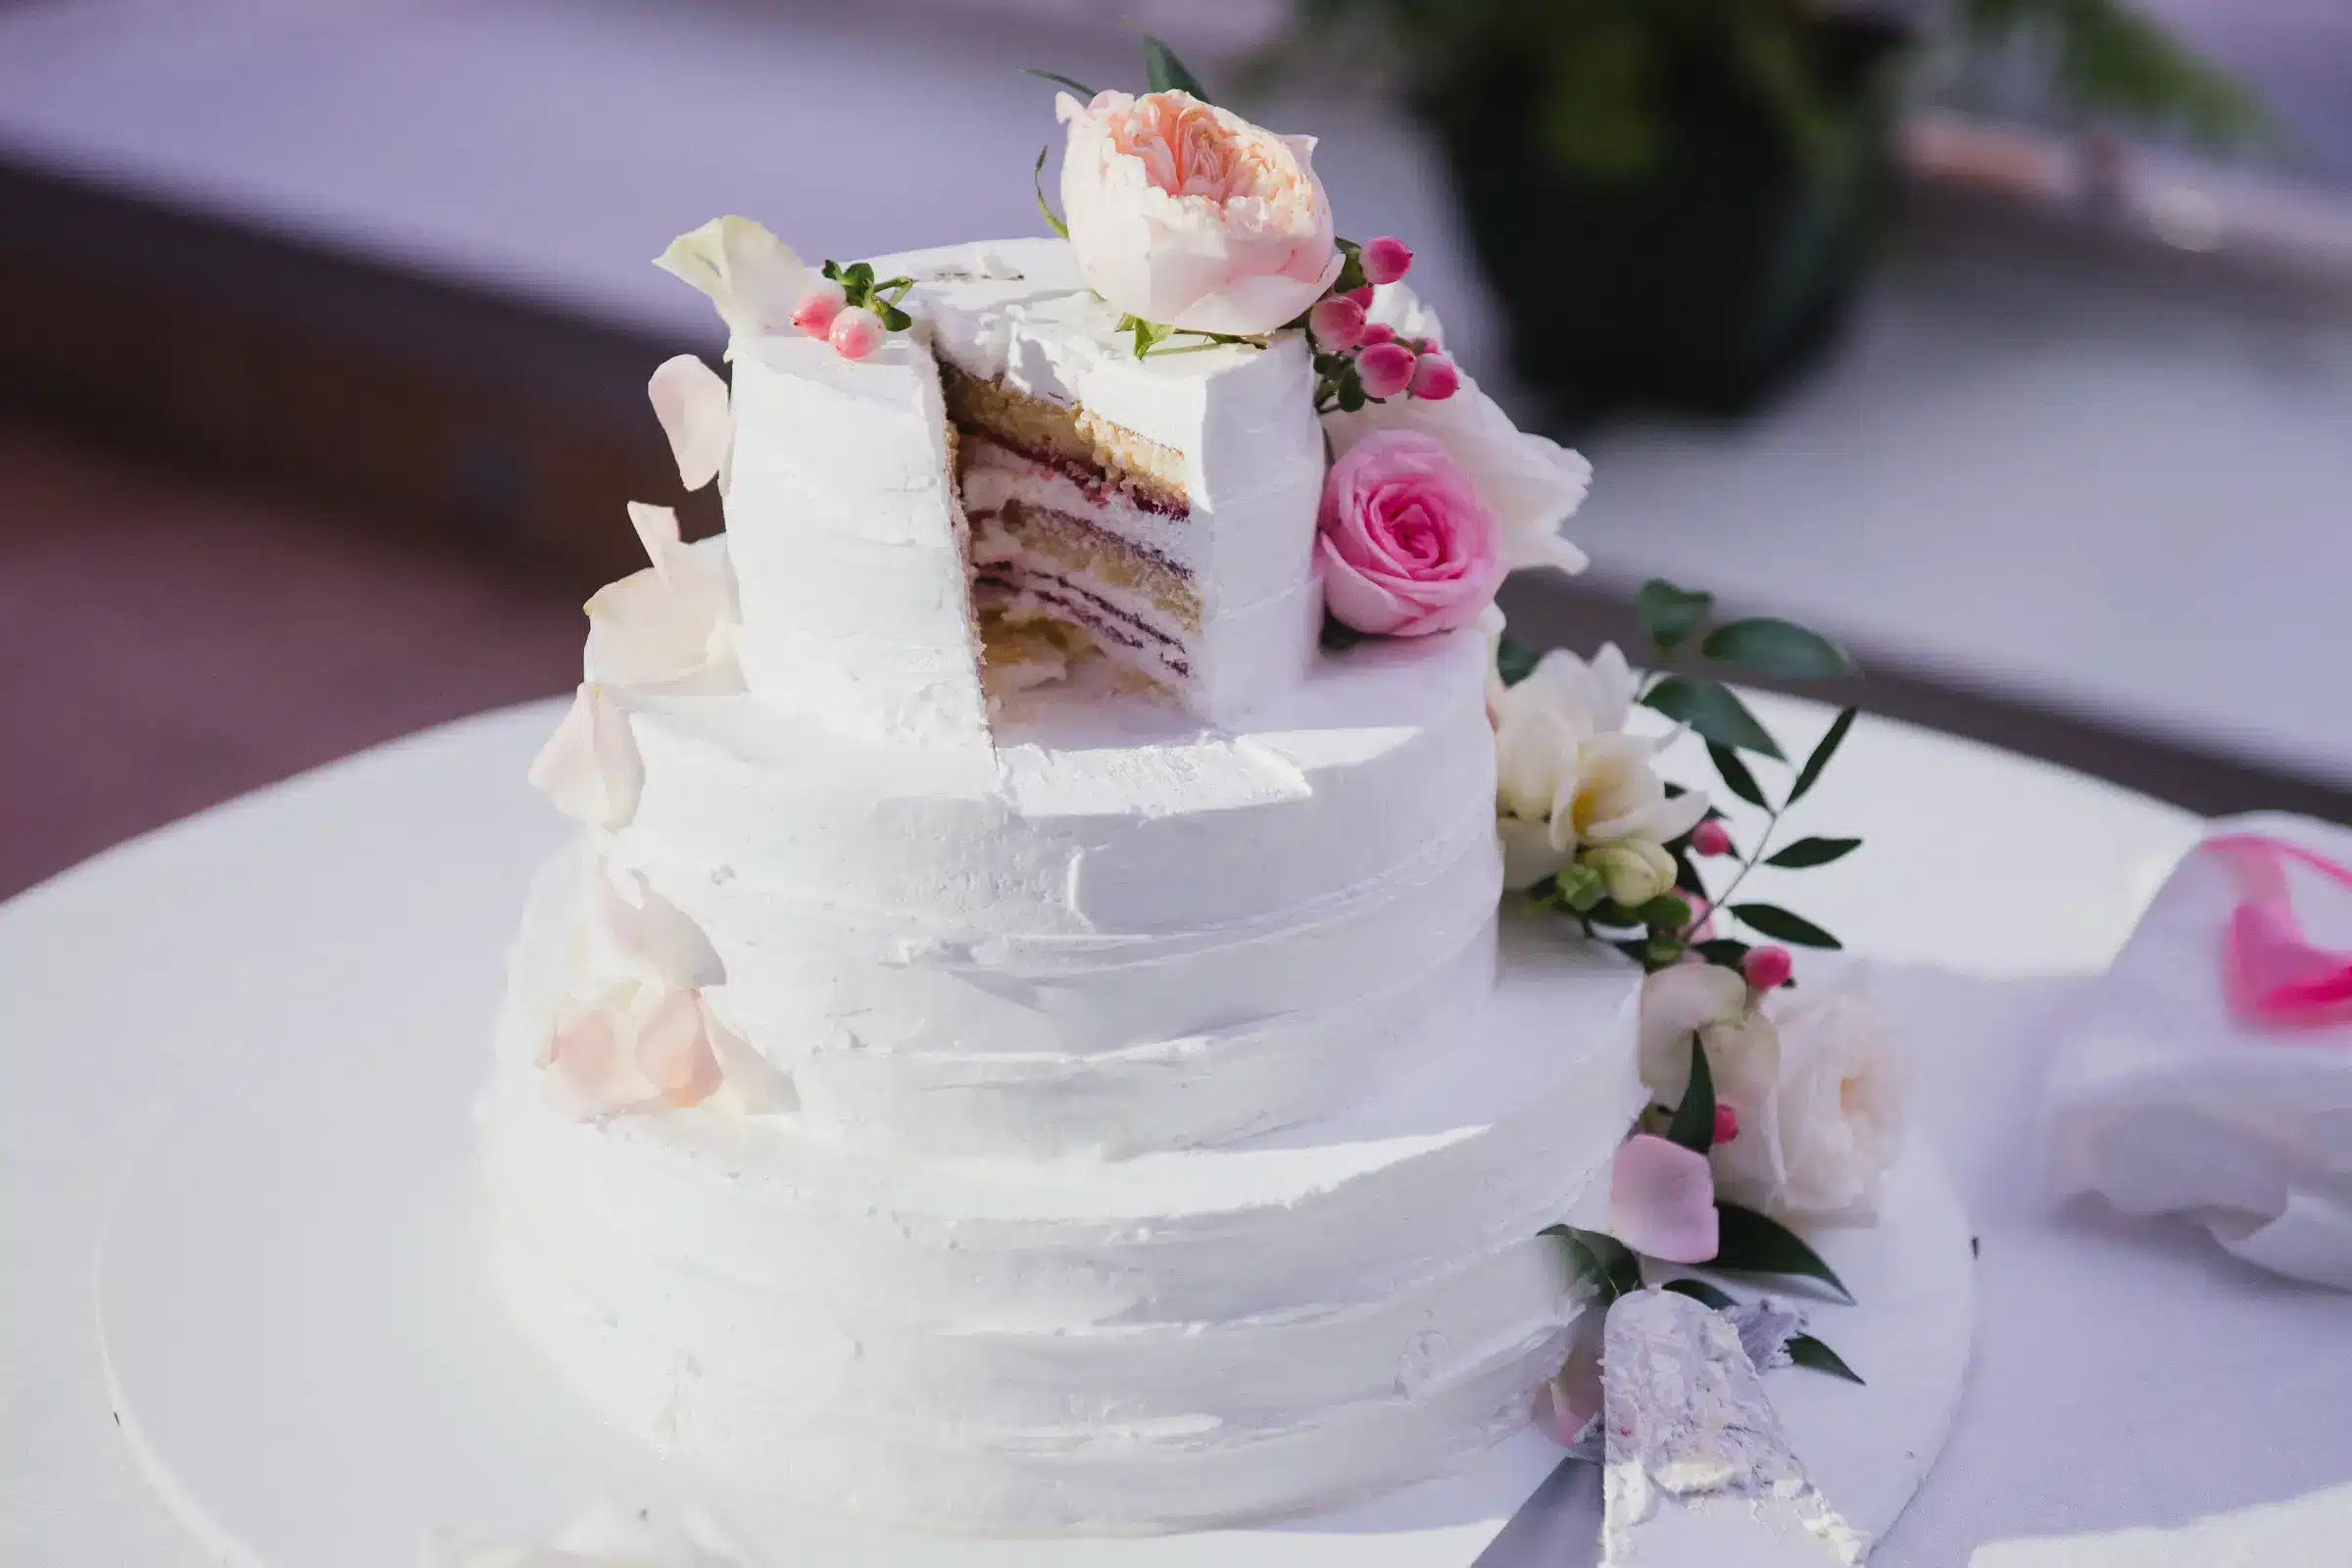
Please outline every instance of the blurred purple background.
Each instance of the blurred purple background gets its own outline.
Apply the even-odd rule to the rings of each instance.
[[[892,0],[852,8],[696,0],[0,0],[0,895],[171,817],[419,725],[564,687],[575,678],[581,594],[630,562],[622,499],[677,499],[639,388],[659,357],[717,345],[707,306],[647,263],[672,234],[723,211],[755,214],[808,254],[843,256],[1036,228],[1029,164],[1057,131],[1032,64],[1106,84],[1135,78],[1135,30],[1165,32],[1201,66],[1226,67],[1282,24],[1279,0]],[[2352,815],[2352,738],[2336,664],[2339,585],[2352,580],[2352,16],[2344,0],[2149,0],[2183,35],[2264,92],[2289,133],[2281,156],[2230,167],[2162,147],[2132,152],[2120,190],[2082,196],[2082,142],[2048,121],[2017,125],[1917,104],[1903,217],[1846,332],[1801,381],[1740,422],[1644,416],[1570,431],[1598,466],[1595,496],[1573,531],[1598,563],[1573,593],[1514,596],[1522,622],[1568,641],[1610,633],[1635,583],[1656,571],[1840,632],[1874,667],[1876,704],[2065,760],[2207,808],[2267,803]],[[1502,376],[1510,318],[1466,249],[1441,164],[1406,114],[1374,94],[1308,76],[1250,112],[1281,129],[1312,131],[1345,232],[1407,236],[1459,356],[1533,423],[1546,411]]]

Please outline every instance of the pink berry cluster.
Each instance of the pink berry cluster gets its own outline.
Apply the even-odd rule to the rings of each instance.
[[[823,264],[822,274],[803,291],[792,312],[791,324],[807,334],[825,338],[846,360],[861,360],[874,352],[887,332],[905,330],[912,320],[897,304],[912,285],[912,278],[899,277],[877,281],[871,265],[860,261],[845,267],[829,260]]]
[[[1769,992],[1788,984],[1793,973],[1793,956],[1788,948],[1779,944],[1766,944],[1751,948],[1740,956],[1740,965],[1743,977],[1751,988],[1758,993]],[[1733,853],[1733,843],[1728,829],[1720,818],[1711,816],[1700,822],[1691,832],[1690,846],[1692,853],[1705,858],[1719,858]]]
[[[1341,242],[1348,261],[1333,290],[1307,311],[1304,322],[1315,348],[1318,413],[1337,408],[1350,412],[1368,402],[1407,396],[1435,401],[1452,396],[1459,387],[1459,370],[1449,357],[1429,338],[1400,338],[1391,326],[1367,319],[1375,286],[1399,280],[1410,269],[1413,253],[1397,238],[1383,235],[1358,247]]]

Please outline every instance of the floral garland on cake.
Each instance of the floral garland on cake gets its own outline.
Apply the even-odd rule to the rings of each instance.
[[[1653,579],[1637,599],[1651,657],[1641,672],[1612,645],[1588,661],[1562,649],[1540,655],[1506,636],[1494,597],[1507,573],[1528,565],[1579,571],[1586,558],[1557,533],[1582,501],[1591,473],[1581,457],[1519,430],[1445,352],[1437,318],[1400,284],[1413,253],[1394,236],[1357,244],[1338,237],[1307,137],[1276,135],[1220,107],[1163,42],[1145,40],[1149,93],[1100,92],[1049,72],[1067,135],[1057,215],[1046,198],[1037,158],[1038,204],[1140,357],[1304,331],[1314,354],[1314,403],[1331,456],[1316,526],[1328,648],[1481,626],[1488,637],[1505,887],[1531,909],[1642,963],[1641,1077],[1652,1100],[1612,1164],[1609,1229],[1550,1228],[1598,1305],[1673,1267],[1809,1279],[1851,1300],[1837,1273],[1788,1222],[1874,1214],[1881,1182],[1900,1149],[1907,1073],[1892,1025],[1860,989],[1797,998],[1792,948],[1837,949],[1833,934],[1781,905],[1740,896],[1754,870],[1828,866],[1860,847],[1857,838],[1806,837],[1775,846],[1786,813],[1812,791],[1848,733],[1856,710],[1842,709],[1775,799],[1748,759],[1788,765],[1781,744],[1713,668],[1787,681],[1851,681],[1860,670],[1831,639],[1771,616],[1716,620],[1712,597]],[[1861,1381],[1784,1302],[1740,1302],[1708,1280],[1684,1275],[1662,1284],[1735,1316],[1759,1366],[1798,1363]],[[1657,757],[1685,731],[1702,739],[1722,790],[1764,815],[1745,853],[1707,792],[1664,779]],[[1597,1391],[1591,1335],[1552,1383],[1539,1415],[1566,1441],[1585,1428]],[[1652,734],[1630,727],[1642,711],[1662,721]]]

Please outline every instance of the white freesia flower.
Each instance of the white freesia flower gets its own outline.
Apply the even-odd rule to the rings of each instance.
[[[679,355],[660,365],[648,381],[648,396],[667,438],[684,486],[694,491],[717,477],[723,495],[727,487],[725,471],[733,436],[728,383],[694,355]]]
[[[530,766],[527,779],[564,814],[588,826],[611,830],[625,826],[635,813],[643,782],[642,764],[625,712],[602,685],[591,680],[578,686],[572,705]]]
[[[1367,404],[1355,413],[1330,412],[1321,417],[1337,458],[1373,431],[1397,427],[1420,431],[1437,439],[1502,521],[1503,558],[1509,568],[1549,567],[1572,573],[1584,570],[1589,559],[1558,532],[1580,507],[1591,485],[1592,466],[1580,455],[1542,436],[1517,429],[1505,413],[1464,372],[1454,395],[1439,401],[1402,397]],[[1399,336],[1443,342],[1442,322],[1405,283],[1397,282],[1377,287],[1368,318],[1393,327]]]
[[[799,301],[822,276],[763,226],[751,219],[730,216],[717,219],[674,239],[655,264],[710,297],[733,337],[772,335],[787,330]]]
[[[1620,650],[1606,644],[1590,663],[1565,650],[1552,650],[1517,686],[1490,688],[1490,703],[1496,735],[1498,829],[1504,846],[1506,886],[1520,890],[1558,870],[1580,847],[1639,842],[1660,847],[1689,831],[1707,811],[1707,797],[1696,791],[1670,798],[1650,763],[1664,740],[1626,734],[1622,729],[1632,710],[1636,680]]]
[[[661,1531],[641,1519],[604,1504],[576,1521],[543,1538],[485,1542],[463,1545],[439,1540],[426,1545],[421,1568],[754,1568],[751,1562],[713,1524],[690,1512],[676,1533]]]
[[[1909,1086],[1908,1062],[1895,1022],[1866,990],[1848,987],[1822,993],[1781,993],[1772,1005],[1780,1046],[1780,1066],[1771,1118],[1752,1142],[1743,1119],[1740,1137],[1714,1151],[1719,1188],[1731,1200],[1778,1215],[1875,1214],[1884,1179],[1902,1150]]]
[[[741,679],[735,652],[738,621],[733,579],[723,538],[703,546],[683,543],[673,510],[630,502],[629,517],[653,564],[602,589],[586,603],[590,630],[587,653],[588,671],[598,681],[630,689],[701,692],[741,690]]]

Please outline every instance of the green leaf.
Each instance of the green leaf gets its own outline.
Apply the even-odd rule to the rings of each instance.
[[[1788,798],[1791,805],[1805,796],[1824,771],[1850,729],[1857,713],[1856,708],[1848,707],[1839,712],[1828,730],[1810,753],[1793,785]]]
[[[1690,904],[1676,894],[1668,893],[1659,895],[1634,911],[1639,923],[1653,930],[1680,931],[1690,925],[1693,911]]]
[[[1662,652],[1671,651],[1703,624],[1711,612],[1714,601],[1712,594],[1686,590],[1660,577],[1646,580],[1638,591],[1635,604],[1648,638]]]
[[[1518,639],[1505,635],[1500,640],[1497,648],[1496,661],[1499,676],[1506,687],[1515,685],[1533,671],[1541,657],[1540,651]]]
[[[1342,412],[1353,413],[1361,410],[1370,401],[1364,391],[1357,367],[1351,362],[1342,376],[1338,390],[1338,405]]]
[[[1756,779],[1735,751],[1711,741],[1706,745],[1709,758],[1726,786],[1739,798],[1761,808],[1770,809],[1770,803]]]
[[[1730,688],[1707,678],[1674,675],[1659,682],[1642,700],[1643,705],[1689,726],[1707,740],[1782,760],[1784,755],[1770,734]]]
[[[1118,328],[1131,332],[1134,358],[1141,360],[1176,330],[1170,325],[1147,321],[1139,317],[1128,315],[1121,318]]]
[[[1038,207],[1045,220],[1057,235],[1067,240],[1069,232],[1066,221],[1052,209],[1042,185],[1042,172],[1048,160],[1051,149],[1049,145],[1041,148],[1033,170],[1033,187]]]
[[[1796,869],[1809,868],[1829,864],[1842,858],[1861,845],[1862,840],[1855,838],[1809,837],[1791,844],[1769,858],[1764,863],[1773,867]]]
[[[1553,879],[1563,905],[1580,913],[1590,913],[1604,902],[1605,878],[1589,866],[1573,862],[1560,869]]]
[[[873,283],[875,275],[871,263],[860,261],[849,265],[842,273],[843,281],[854,291],[869,290]]]
[[[1763,935],[1780,942],[1816,949],[1840,950],[1842,945],[1831,933],[1781,906],[1762,903],[1746,903],[1729,907],[1728,913]]]
[[[1689,1085],[1664,1136],[1671,1142],[1704,1156],[1712,1148],[1716,1114],[1716,1101],[1709,1064],[1699,1036],[1693,1032],[1690,1041],[1690,1061]]]
[[[1642,1289],[1640,1261],[1618,1239],[1601,1232],[1561,1225],[1546,1226],[1540,1235],[1560,1237],[1569,1247],[1572,1265],[1579,1281],[1595,1287],[1603,1306],[1613,1302],[1618,1296]]]
[[[1345,652],[1366,639],[1366,634],[1349,627],[1327,612],[1320,635],[1320,645],[1324,651],[1335,653]]]
[[[1035,68],[1020,68],[1021,73],[1053,82],[1071,90],[1083,100],[1091,101],[1096,95],[1093,89],[1067,75]]]
[[[1329,292],[1333,294],[1346,294],[1367,285],[1368,281],[1363,272],[1360,257],[1361,247],[1356,242],[1342,238],[1335,241],[1335,247],[1343,257],[1343,266]]]
[[[1750,950],[1750,945],[1735,939],[1717,938],[1696,944],[1693,949],[1710,964],[1738,969]]]
[[[1784,679],[1850,679],[1860,673],[1859,667],[1842,648],[1821,635],[1787,620],[1771,617],[1750,617],[1723,623],[1708,634],[1699,649],[1707,657],[1738,667]]]
[[[1832,1287],[1850,1303],[1855,1299],[1829,1264],[1804,1241],[1788,1228],[1754,1210],[1720,1200],[1716,1203],[1719,1220],[1719,1250],[1708,1266],[1720,1272],[1780,1274],[1812,1278]]]
[[[1788,1351],[1793,1364],[1829,1373],[1863,1386],[1866,1381],[1826,1344],[1809,1333],[1792,1337],[1787,1344]]]
[[[910,316],[895,305],[884,302],[878,302],[877,314],[887,329],[894,332],[906,331],[912,324]]]
[[[1147,35],[1143,38],[1150,91],[1181,90],[1205,104],[1213,102],[1205,87],[1165,42],[1154,36]]]
[[[1665,1282],[1660,1289],[1685,1296],[1716,1310],[1722,1310],[1738,1304],[1736,1298],[1708,1282],[1694,1278],[1681,1278]]]

